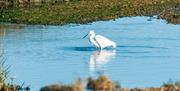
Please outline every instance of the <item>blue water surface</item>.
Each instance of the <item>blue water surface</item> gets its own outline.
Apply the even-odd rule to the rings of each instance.
[[[159,20],[155,19],[148,21],[149,17],[127,17],[108,21],[100,21],[87,24],[83,25],[79,24],[71,24],[62,26],[58,26],[28,25],[6,25],[6,27],[1,27],[0,40],[0,50],[4,52],[4,56],[6,59],[6,64],[11,65],[10,70],[9,76],[16,76],[15,84],[21,84],[25,81],[25,85],[30,85],[32,91],[37,91],[43,86],[55,83],[65,83],[65,84],[73,82],[76,78],[80,77],[84,79],[90,76],[96,77],[102,73],[107,75],[111,80],[119,81],[122,87],[127,87],[131,88],[136,87],[156,87],[161,86],[163,82],[166,82],[170,80],[175,81],[180,81],[180,25],[167,24],[164,20]],[[87,38],[86,39],[82,39],[83,36],[88,33],[89,30],[94,30],[98,34],[105,36],[109,38],[117,43],[117,48],[113,50],[114,49],[107,49],[100,51],[92,47]]]

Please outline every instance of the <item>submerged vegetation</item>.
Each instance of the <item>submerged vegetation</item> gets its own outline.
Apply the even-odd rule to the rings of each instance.
[[[11,4],[14,2],[10,4],[6,4],[5,0],[1,1],[0,22],[20,23],[31,24],[57,24],[59,25],[73,23],[86,23],[94,21],[103,20],[115,19],[116,18],[128,16],[147,16],[158,15],[159,17],[160,18],[165,19],[169,22],[176,24],[180,24],[180,13],[179,8],[180,10],[179,0],[53,0],[50,2],[44,2],[49,0],[33,0],[35,1],[40,1],[38,2],[31,2],[32,0],[23,0],[27,2],[25,2],[21,4],[19,3]],[[15,1],[17,2],[22,0],[7,0],[9,1]]]

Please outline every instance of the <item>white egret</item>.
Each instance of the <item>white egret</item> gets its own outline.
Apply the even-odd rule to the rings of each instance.
[[[84,38],[87,36],[89,36],[89,40],[91,43],[92,45],[93,43],[93,47],[94,46],[101,49],[101,50],[107,47],[117,48],[116,47],[116,43],[103,36],[99,35],[96,35],[94,31],[89,31],[88,34],[83,37]]]

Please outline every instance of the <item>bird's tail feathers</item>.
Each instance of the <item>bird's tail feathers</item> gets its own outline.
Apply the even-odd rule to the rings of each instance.
[[[116,48],[116,43],[112,41],[112,47],[115,48]]]

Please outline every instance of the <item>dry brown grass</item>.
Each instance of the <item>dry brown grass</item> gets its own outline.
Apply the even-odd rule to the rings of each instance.
[[[61,84],[55,84],[47,86],[41,88],[40,91],[84,91],[84,88],[81,80],[77,80],[74,84],[67,85]]]
[[[126,88],[120,87],[120,86],[119,82],[115,82],[110,79],[105,75],[101,75],[96,79],[94,79],[91,77],[88,78],[88,82],[86,86],[87,89],[91,91],[180,91],[180,82],[169,82],[165,83],[160,87],[153,88],[155,87],[147,88]],[[46,86],[40,89],[42,90],[39,91],[85,91],[81,80],[79,80],[74,83],[75,84],[67,85],[57,84]]]
[[[113,81],[110,80],[107,76],[103,75],[99,76],[97,79],[89,78],[88,79],[87,89],[90,89],[96,91],[114,91],[115,87]]]

